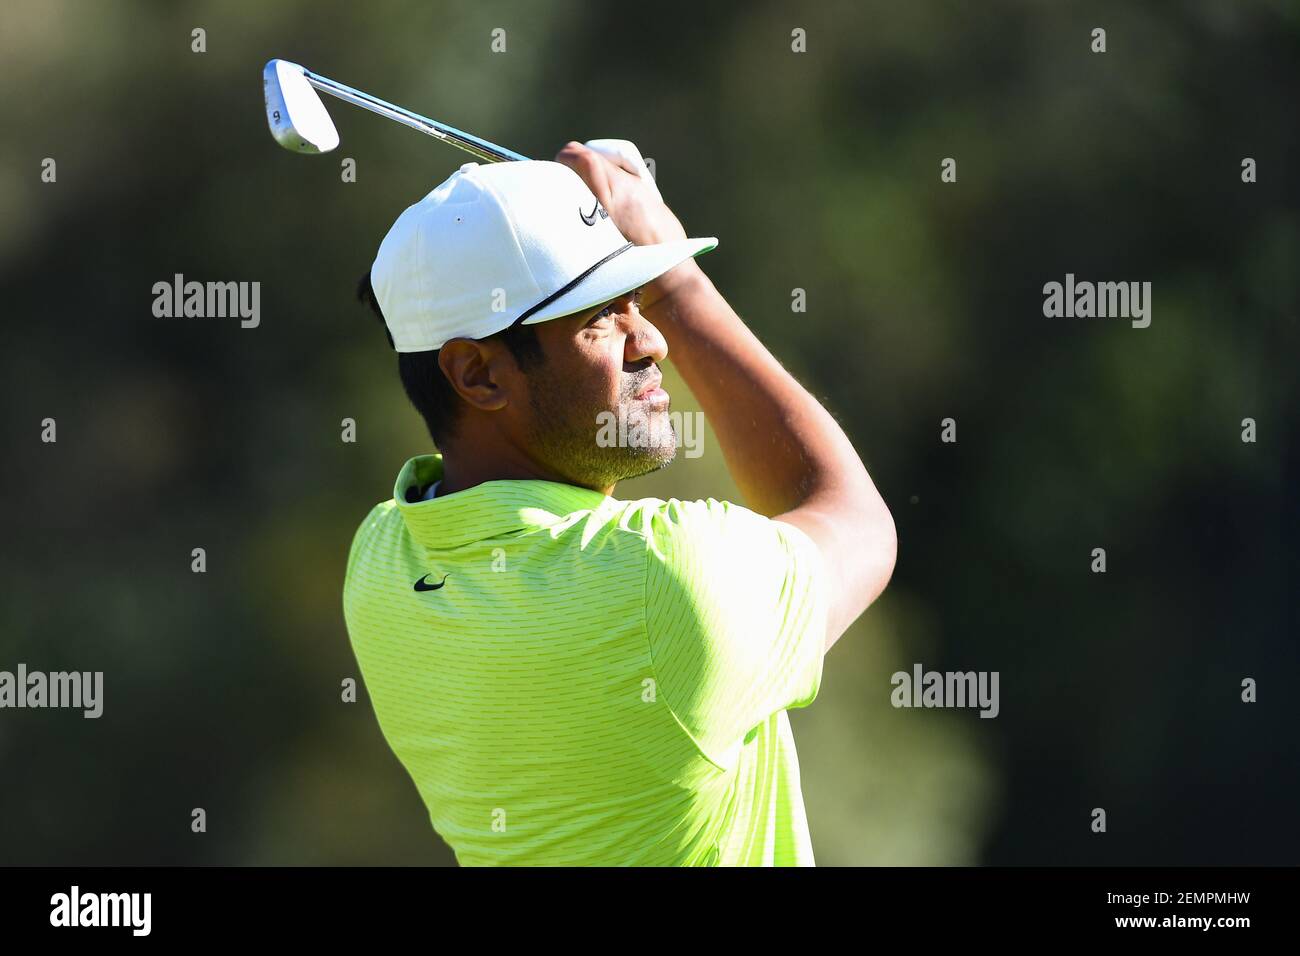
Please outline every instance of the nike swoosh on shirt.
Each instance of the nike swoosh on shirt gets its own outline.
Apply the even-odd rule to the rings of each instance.
[[[432,591],[437,590],[443,587],[450,574],[445,575],[442,581],[436,584],[432,584],[426,583],[426,579],[431,575],[427,574],[415,582],[414,586],[414,590],[418,592]]]

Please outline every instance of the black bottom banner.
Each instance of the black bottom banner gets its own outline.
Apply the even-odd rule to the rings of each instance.
[[[463,944],[466,931],[486,930],[491,940],[522,931],[535,940],[561,931],[567,939],[589,926],[605,939],[610,918],[627,919],[629,932],[655,912],[657,922],[675,911],[686,926],[701,918],[713,924],[725,912],[739,929],[764,910],[791,931],[809,919],[822,931],[841,926],[857,933],[920,929],[927,942],[977,933],[982,940],[1041,938],[1043,934],[1169,941],[1204,938],[1227,944],[1259,929],[1278,932],[1291,923],[1299,870],[1286,868],[1072,869],[1057,868],[915,869],[822,869],[794,871],[532,870],[235,868],[17,869],[0,870],[0,915],[8,938],[76,934],[81,943],[107,942],[111,937],[211,943],[285,938],[300,942],[364,942],[402,931]]]

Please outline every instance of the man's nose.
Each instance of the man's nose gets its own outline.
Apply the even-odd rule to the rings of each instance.
[[[661,362],[666,358],[668,350],[666,341],[657,328],[649,321],[635,311],[628,318],[629,326],[625,343],[625,361],[629,363],[639,363],[648,358],[656,362]]]

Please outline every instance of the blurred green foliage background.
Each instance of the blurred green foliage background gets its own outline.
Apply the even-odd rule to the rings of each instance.
[[[1296,863],[1297,506],[1297,125],[1300,7],[1290,2],[1132,4],[393,2],[86,3],[21,0],[0,10],[0,276],[7,313],[1,357],[5,446],[0,668],[104,670],[106,714],[96,722],[69,711],[0,711],[0,864],[451,864],[363,699],[341,704],[340,680],[358,675],[343,626],[339,594],[350,535],[408,456],[429,450],[419,419],[405,404],[383,333],[352,293],[393,218],[468,158],[370,114],[329,101],[343,144],[328,157],[296,157],[272,143],[261,108],[260,67],[280,56],[534,156],[547,158],[568,139],[629,137],[655,160],[660,188],[692,234],[721,237],[702,264],[772,350],[842,421],[897,516],[901,558],[890,591],[829,654],[819,701],[792,715],[819,864]],[[999,670],[1002,714],[891,708],[889,675],[920,661],[928,668]],[[1153,324],[1043,318],[1041,286],[1070,272],[1082,279],[1152,281]],[[180,272],[188,279],[261,282],[262,324],[152,317],[152,284]],[[619,487],[620,496],[737,497],[711,434],[702,457]],[[1108,809],[1109,833],[1089,832],[1091,808]],[[1108,574],[1089,573],[1092,548],[1108,549]],[[1259,703],[1240,703],[1242,678],[1259,680]],[[191,808],[207,809],[208,833],[190,833]],[[190,573],[193,547],[208,549],[208,573]],[[43,418],[57,419],[58,444],[39,442]],[[342,418],[358,420],[359,442],[340,442]],[[1108,30],[1108,53],[1089,52],[1095,26]],[[957,420],[958,443],[938,441],[944,417]],[[1258,160],[1259,182],[1241,183],[1244,156]],[[958,160],[958,182],[939,182],[944,157]],[[42,158],[57,160],[57,183],[40,182]],[[342,158],[356,159],[358,182],[340,182]],[[807,314],[791,314],[793,288],[807,290]],[[1240,441],[1244,417],[1258,421],[1259,442]],[[193,28],[206,29],[207,53],[190,52]],[[807,30],[807,53],[791,52],[792,29]],[[693,406],[669,371],[677,409]]]

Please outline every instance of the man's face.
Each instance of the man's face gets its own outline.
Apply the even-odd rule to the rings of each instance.
[[[660,387],[660,363],[667,354],[667,345],[658,330],[639,313],[639,290],[586,312],[541,323],[536,326],[545,361],[527,372],[531,419],[524,429],[534,458],[574,484],[600,489],[611,488],[617,481],[649,473],[670,464],[676,452],[676,436],[669,418],[669,396]]]

